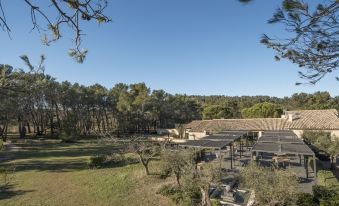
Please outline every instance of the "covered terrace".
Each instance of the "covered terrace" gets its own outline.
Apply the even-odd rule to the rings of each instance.
[[[302,159],[304,160],[303,164],[305,168],[306,174],[306,178],[310,177],[309,176],[308,165],[308,159],[309,157],[313,158],[313,170],[316,178],[316,166],[315,161],[316,161],[314,152],[299,138],[292,132],[268,132],[263,133],[263,136],[258,139],[257,143],[253,146],[252,151],[252,159],[258,159],[258,161],[262,155],[266,153],[273,154],[272,161],[278,162],[281,161],[285,164],[285,162],[290,163],[290,156],[297,156],[299,159],[299,164],[302,165]]]

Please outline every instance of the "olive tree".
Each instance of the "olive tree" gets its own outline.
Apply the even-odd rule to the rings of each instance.
[[[180,179],[189,171],[192,166],[192,156],[191,152],[177,150],[179,151],[168,151],[164,152],[162,156],[164,173],[165,172],[168,176],[170,174],[174,174],[176,179],[177,184],[180,188],[181,184]]]
[[[138,155],[140,163],[144,166],[146,175],[150,175],[149,167],[149,163],[161,154],[161,146],[157,143],[146,141],[133,141],[129,147],[129,149],[130,151],[135,153]]]
[[[335,169],[334,164],[334,160],[337,155],[339,155],[339,140],[337,137],[331,138],[331,136],[329,135],[323,134],[325,135],[320,135],[315,142],[315,146],[317,147],[321,150],[325,152],[329,155],[330,155],[331,163],[331,169]]]
[[[270,168],[266,168],[259,166],[254,162],[243,168],[240,172],[240,180],[242,187],[246,188],[251,189],[255,192],[255,197],[257,205],[266,205],[270,206],[283,205],[293,205],[296,199],[298,192],[298,184],[297,179],[295,175],[289,171],[281,170],[273,170]]]

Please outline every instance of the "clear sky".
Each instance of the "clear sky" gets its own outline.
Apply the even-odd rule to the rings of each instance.
[[[112,18],[113,22],[108,24],[99,26],[95,23],[82,26],[85,34],[83,46],[90,49],[86,60],[82,65],[75,62],[66,54],[71,45],[71,33],[64,32],[63,39],[49,47],[40,44],[40,34],[35,31],[31,32],[30,12],[27,6],[20,0],[5,0],[3,3],[9,23],[12,27],[12,39],[9,39],[6,33],[0,31],[0,63],[9,64],[17,68],[24,65],[18,57],[23,54],[28,54],[33,63],[38,62],[40,53],[46,55],[46,73],[50,74],[60,81],[67,80],[86,85],[97,83],[110,87],[119,82],[129,83],[144,82],[152,89],[163,89],[168,92],[172,93],[208,95],[269,95],[281,97],[290,95],[296,92],[302,92],[329,91],[332,96],[339,95],[339,82],[335,81],[334,75],[325,78],[315,86],[294,86],[295,82],[300,81],[297,75],[298,67],[286,61],[275,62],[274,57],[274,52],[259,43],[260,37],[263,33],[275,35],[283,34],[283,27],[276,25],[267,25],[267,21],[278,6],[280,1],[257,0],[250,4],[244,5],[235,0],[109,0],[109,7],[105,13]]]

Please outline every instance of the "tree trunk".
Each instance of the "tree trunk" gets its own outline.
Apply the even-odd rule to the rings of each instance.
[[[208,188],[207,190],[202,187],[200,189],[202,195],[201,204],[203,206],[211,206],[210,197],[209,199]]]
[[[175,177],[176,175],[176,181],[179,187],[181,187],[180,180],[180,175],[176,174]]]
[[[333,170],[335,170],[334,161],[334,157],[335,156],[331,155],[331,164],[330,168]]]
[[[140,155],[139,154],[140,161],[144,167],[145,169],[146,175],[150,175],[149,169],[148,166],[149,161],[147,161],[143,160],[142,156]]]
[[[7,137],[8,125],[8,121],[6,121],[6,122],[3,129],[3,134],[2,138],[5,143],[7,141]]]
[[[32,132],[30,126],[29,122],[27,121],[28,134],[29,133],[31,133]]]

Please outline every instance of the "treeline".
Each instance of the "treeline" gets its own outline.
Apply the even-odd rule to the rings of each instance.
[[[159,127],[164,128],[173,127],[177,124],[181,124],[189,122],[194,119],[200,119],[200,107],[194,99],[184,95],[171,95],[162,90],[155,90],[151,91],[144,83],[140,83],[127,85],[122,83],[117,84],[109,89],[97,84],[90,86],[84,86],[77,83],[73,84],[67,81],[59,83],[52,77],[41,72],[34,72],[14,71],[12,67],[2,65],[1,71],[2,77],[0,93],[0,125],[3,135],[5,135],[9,125],[18,125],[18,131],[21,131],[23,127],[27,128],[28,132],[33,132],[38,134],[42,134],[49,130],[52,133],[58,132],[62,130],[70,135],[79,134],[90,134],[92,130],[99,131],[115,131],[123,133],[132,132],[140,133],[143,132],[151,132]]]
[[[280,117],[284,110],[294,110],[317,109],[335,109],[339,110],[339,96],[333,97],[327,92],[315,92],[314,94],[300,93],[296,93],[289,97],[282,98],[266,96],[233,96],[235,97],[227,96],[193,96],[191,97],[197,100],[202,109],[202,119],[228,118],[246,118],[269,117]]]
[[[43,134],[64,132],[67,136],[83,134],[87,135],[94,131],[114,131],[118,133],[152,133],[158,128],[170,128],[187,123],[196,119],[232,118],[279,117],[284,109],[319,109],[334,108],[339,109],[339,97],[332,97],[326,92],[319,92],[312,94],[299,93],[289,97],[281,98],[265,96],[244,96],[240,97],[218,96],[201,96],[173,95],[161,90],[152,90],[143,83],[132,84],[128,85],[121,83],[115,85],[111,88],[106,88],[99,84],[84,86],[77,83],[63,82],[58,82],[51,76],[45,74],[42,66],[35,68],[31,65],[28,73],[22,70],[15,70],[10,65],[0,65],[1,76],[0,81],[0,130],[2,137],[6,136],[9,128],[15,126],[20,133],[23,128],[30,133]]]

